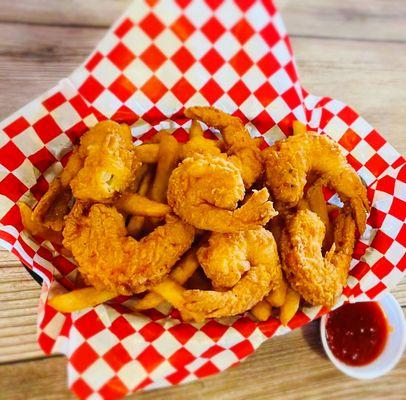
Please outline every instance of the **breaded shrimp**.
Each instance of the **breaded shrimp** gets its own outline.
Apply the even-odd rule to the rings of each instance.
[[[208,241],[207,245],[200,247],[197,252],[197,256],[200,264],[203,269],[205,274],[211,281],[213,288],[222,290],[233,287],[240,280],[242,275],[250,269],[250,263],[247,258],[248,244],[246,237],[247,235],[245,231],[233,233],[224,233],[212,232]]]
[[[254,182],[258,179],[262,171],[262,162],[260,152],[255,142],[252,138],[239,118],[232,116],[212,107],[197,107],[191,107],[185,110],[185,117],[196,119],[220,131],[224,140],[229,158],[241,170],[241,174],[246,188],[251,187]]]
[[[133,183],[135,176],[135,171],[141,166],[141,162],[134,156],[134,147],[132,141],[131,132],[128,126],[123,124],[121,125],[113,121],[104,121],[97,124],[81,137],[78,153],[83,161],[83,166],[71,181],[71,186],[73,194],[77,199],[88,201],[93,201],[108,202],[116,193],[120,193],[127,189]]]
[[[295,214],[287,217],[281,240],[281,253],[282,265],[287,279],[292,288],[297,292],[309,303],[313,305],[322,305],[330,307],[334,304],[336,296],[340,294],[347,280],[349,268],[355,241],[355,223],[350,213],[343,209],[335,221],[334,230],[334,243],[330,251],[323,257],[321,249],[325,233],[325,226],[319,217],[310,210],[300,210]]]
[[[268,231],[262,228],[229,235],[228,239],[232,244],[224,257],[229,257],[230,261],[237,257],[237,262],[241,261],[241,252],[245,253],[245,258],[250,267],[248,271],[229,291],[199,290],[187,290],[183,292],[183,303],[181,310],[185,318],[191,318],[199,322],[207,318],[216,318],[240,314],[250,309],[261,300],[272,290],[276,289],[282,281],[282,273],[275,241],[272,234]]]
[[[327,137],[308,132],[291,136],[276,143],[262,152],[265,164],[266,184],[275,201],[281,202],[288,207],[296,206],[303,195],[308,173],[312,172],[319,175],[322,183],[336,190],[343,202],[348,202],[351,206],[358,229],[361,234],[365,231],[366,215],[370,208],[366,190],[360,178],[348,163],[337,144]]]
[[[210,139],[204,137],[202,128],[200,124],[197,120],[193,120],[191,126],[189,136],[189,140],[183,144],[181,149],[180,156],[182,160],[186,158],[195,156],[196,154],[200,154],[207,155],[205,154],[217,155],[221,155],[221,150],[219,145],[219,141],[214,140]]]
[[[47,191],[42,197],[36,206],[33,211],[32,218],[36,222],[45,226],[46,227],[55,231],[60,231],[63,229],[64,217],[69,211],[69,205],[72,195],[70,188],[62,186],[60,178],[57,178],[51,182]]]
[[[208,230],[225,233],[257,228],[258,226],[263,225],[276,214],[270,201],[268,201],[269,195],[265,188],[257,192],[255,191],[245,204],[237,209],[238,202],[244,199],[245,190],[240,171],[227,157],[208,155],[196,155],[195,157],[186,159],[175,169],[170,177],[167,196],[168,204],[172,207],[174,212],[185,221],[200,229]]]
[[[195,156],[197,154],[202,154],[221,155],[221,150],[220,150],[218,141],[213,140],[202,137],[197,136],[195,137],[191,137],[188,142],[182,145],[180,157],[182,159]]]
[[[50,183],[48,190],[42,197],[34,209],[32,215],[33,221],[55,231],[62,231],[64,224],[64,216],[70,211],[70,202],[72,198],[72,193],[69,185],[71,180],[75,176],[82,166],[82,161],[76,148],[71,155],[67,163],[60,176]]]
[[[101,290],[107,290],[126,295],[144,291],[160,281],[167,274],[183,253],[187,251],[193,242],[195,229],[189,225],[172,216],[167,217],[166,224],[157,228],[151,233],[138,241],[127,235],[124,218],[115,208],[101,204],[95,204],[87,211],[85,204],[77,201],[71,212],[66,219],[65,227],[63,231],[63,245],[71,251],[79,266],[79,270],[85,279],[87,283]]]

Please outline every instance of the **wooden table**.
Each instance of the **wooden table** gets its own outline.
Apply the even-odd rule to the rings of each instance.
[[[405,121],[406,107],[406,2],[402,0],[278,0],[291,38],[304,86],[313,93],[327,95],[341,99],[354,107],[404,154],[406,149]],[[85,57],[103,35],[106,29],[125,8],[131,0],[0,0],[0,120],[70,73]],[[271,339],[243,364],[220,375],[187,385],[140,394],[137,399],[267,399],[271,398],[306,399],[330,398],[397,399],[406,398],[406,356],[391,373],[373,382],[362,382],[350,379],[338,372],[325,357],[320,342],[317,321],[289,335]],[[73,397],[66,388],[65,360],[61,357],[44,358],[36,344],[35,325],[39,288],[14,257],[3,251],[0,255],[0,390],[1,399],[69,399]],[[402,282],[393,292],[406,310],[406,283]]]

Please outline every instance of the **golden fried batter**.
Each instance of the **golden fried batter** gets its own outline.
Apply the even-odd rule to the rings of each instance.
[[[254,182],[258,179],[262,172],[262,162],[260,152],[255,142],[251,137],[241,120],[222,111],[211,107],[197,107],[191,107],[185,110],[185,116],[202,121],[208,126],[212,126],[220,131],[223,137],[229,157],[241,171],[241,174],[246,188],[251,187]]]
[[[221,151],[219,147],[219,142],[214,140],[201,137],[197,136],[189,139],[190,140],[183,145],[181,151],[181,160],[186,158],[195,156],[197,154],[203,154],[220,155]]]
[[[237,282],[233,288],[227,291],[201,290],[187,290],[183,292],[184,304],[182,310],[185,318],[192,318],[197,321],[201,321],[207,318],[216,318],[240,314],[250,309],[267,295],[270,291],[275,289],[280,285],[283,278],[275,240],[270,232],[262,228],[228,235],[228,241],[235,242],[224,256],[233,260],[235,255],[239,263],[241,259],[240,251],[244,251],[246,260],[251,265],[247,273]]]
[[[63,229],[64,221],[64,217],[69,211],[69,204],[72,197],[71,191],[69,187],[63,187],[60,178],[56,178],[50,185],[47,192],[43,196],[33,211],[32,219],[40,224],[55,231],[60,231]]]
[[[343,202],[349,202],[352,208],[359,232],[364,233],[366,222],[366,214],[369,210],[369,204],[366,190],[360,178],[349,164],[337,144],[327,137],[308,132],[291,136],[276,143],[262,152],[265,164],[266,184],[275,201],[281,202],[288,207],[295,206],[303,196],[303,192],[307,181],[308,173],[312,172],[321,176],[321,184],[327,185],[336,190]]]
[[[313,305],[323,305],[330,307],[334,304],[336,296],[340,294],[347,280],[350,263],[355,241],[355,224],[351,214],[343,210],[335,221],[334,232],[334,243],[330,251],[323,257],[321,249],[325,233],[325,226],[319,217],[310,210],[300,210],[295,214],[287,217],[281,240],[281,250],[282,266],[290,285],[308,302]]]
[[[82,160],[75,148],[60,176],[50,183],[48,190],[42,197],[33,211],[32,216],[33,221],[55,231],[62,231],[64,224],[64,218],[70,209],[70,204],[72,197],[72,193],[69,184],[73,177],[75,176],[82,166]]]
[[[206,246],[201,246],[197,252],[198,260],[203,269],[205,274],[211,281],[214,288],[217,289],[231,288],[240,280],[242,275],[250,269],[250,263],[247,258],[248,244],[246,237],[246,231],[234,233],[221,233],[213,232],[210,236],[209,240]]]
[[[137,160],[134,154],[134,148],[129,127],[123,124],[121,125],[113,121],[104,121],[99,123],[81,137],[78,153],[83,160],[83,167],[71,181],[71,186],[73,194],[77,199],[88,201],[97,201],[104,202],[108,201],[117,193],[124,192],[134,181],[136,169],[140,167],[141,162]]]
[[[51,241],[53,243],[62,244],[62,235],[60,231],[58,232],[46,227],[45,225],[39,223],[32,218],[32,211],[30,207],[26,203],[22,202],[18,202],[17,204],[20,210],[21,219],[25,230],[27,230],[31,235],[40,237],[42,239]]]
[[[198,228],[218,232],[233,232],[255,228],[266,223],[272,217],[276,214],[270,201],[268,201],[269,195],[265,188],[253,194],[243,206],[237,208],[239,202],[244,198],[245,190],[240,171],[230,160],[222,156],[204,155],[196,155],[195,157],[185,159],[173,172],[169,180],[168,193],[168,204],[172,207],[174,212],[185,221]]]
[[[195,231],[193,227],[172,216],[167,217],[166,224],[157,228],[151,233],[138,241],[127,235],[124,218],[115,208],[101,204],[92,205],[85,216],[85,205],[78,201],[67,218],[63,232],[64,239],[63,244],[73,255],[79,266],[79,270],[84,277],[87,283],[101,290],[107,290],[126,295],[141,292],[159,282],[170,270],[183,253],[187,251],[193,242]]]

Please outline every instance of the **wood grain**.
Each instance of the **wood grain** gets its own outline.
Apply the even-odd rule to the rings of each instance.
[[[2,23],[0,27],[0,75],[0,102],[2,106],[0,110],[0,121],[14,111],[52,87],[61,79],[69,75],[76,67],[82,63],[93,48],[105,33],[105,29],[76,28],[49,26],[32,26],[25,24],[18,24]]]
[[[0,22],[25,23],[32,25],[80,26],[93,27],[109,27],[114,20],[120,15],[131,2],[131,0],[72,0],[68,1],[52,0],[24,0],[20,1],[6,0],[1,0],[0,17]]]
[[[284,19],[291,36],[331,37],[350,40],[354,39],[380,41],[406,41],[406,30],[398,29],[406,23],[406,13],[403,0],[353,0],[349,1],[325,0],[279,0],[276,2],[283,13]],[[1,0],[0,17],[0,22],[24,23],[41,25],[101,27],[109,27],[114,20],[120,15],[131,0],[73,0],[69,1],[51,0]]]
[[[406,151],[406,138],[403,121],[406,110],[406,2],[402,0],[277,0],[290,34],[303,85],[313,93],[338,98],[351,105],[404,154]],[[72,72],[84,59],[103,36],[107,28],[132,0],[0,0],[0,120]],[[129,397],[140,399],[216,399],[229,400],[282,398],[295,399],[347,398],[368,399],[401,399],[406,390],[405,381],[406,360],[405,356],[394,371],[373,383],[351,380],[338,372],[324,357],[319,340],[318,323],[313,323],[287,336],[274,338],[266,343],[251,357],[241,365],[222,374],[195,383]],[[65,359],[61,357],[44,358],[36,343],[36,311],[40,289],[21,266],[18,260],[7,252],[0,251],[0,364],[1,399],[69,399],[74,398],[66,388]],[[401,304],[406,309],[406,280],[392,291]]]
[[[241,364],[219,375],[185,385],[128,396],[129,399],[148,400],[163,400],[174,399],[178,400],[201,399],[241,400],[255,399],[259,400],[278,399],[319,399],[328,398],[373,399],[384,398],[396,400],[402,398],[404,391],[404,373],[406,366],[406,361],[404,357],[396,368],[388,375],[375,381],[373,385],[369,382],[353,380],[339,373],[326,359],[322,352],[318,331],[318,323],[316,322],[286,336],[274,338],[263,345],[256,353]],[[2,396],[9,400],[22,400],[21,393],[29,393],[29,400],[42,400],[46,392],[46,400],[74,399],[66,388],[65,361],[61,358],[50,358],[3,366],[0,370],[3,376],[9,377],[2,385]]]
[[[301,78],[304,86],[313,93],[326,95],[340,99],[352,106],[403,152],[406,150],[406,135],[399,135],[399,122],[403,119],[406,112],[406,91],[393,89],[406,87],[406,43],[368,43],[358,40],[343,43],[333,39],[306,37],[298,37],[292,39]],[[95,29],[47,26],[39,26],[0,24],[0,43],[3,43],[0,53],[0,95],[0,120],[58,82],[58,80],[70,74],[86,57],[103,35],[104,29]]]
[[[36,321],[38,302],[40,291],[38,284],[32,279],[22,266],[15,256],[2,250],[0,253],[0,363],[40,357],[43,355],[37,344],[36,335]]]
[[[282,12],[286,26],[291,37],[300,36],[340,39],[344,47],[346,41],[360,40],[366,42],[370,41],[387,42],[406,42],[406,29],[399,29],[406,24],[406,15],[405,4],[403,0],[347,0],[343,1],[331,0],[306,0],[302,1],[290,0],[286,1],[280,0],[280,4],[285,3]]]

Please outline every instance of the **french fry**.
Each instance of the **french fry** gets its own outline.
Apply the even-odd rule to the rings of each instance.
[[[325,201],[322,189],[322,185],[316,183],[309,188],[306,195],[307,201],[311,210],[316,213],[325,225],[327,227],[329,224],[329,219],[326,201]]]
[[[178,309],[181,313],[183,320],[194,320],[199,323],[205,317],[197,315],[191,313],[183,308],[183,293],[186,289],[174,281],[168,278],[166,278],[157,285],[152,289],[153,291],[161,296],[167,301],[174,307]]]
[[[190,138],[197,137],[203,137],[203,130],[200,124],[197,120],[193,120],[189,131],[190,137]]]
[[[150,170],[149,170],[140,183],[137,193],[141,196],[147,196],[148,192],[150,191],[153,180],[153,172]]]
[[[159,149],[158,161],[155,178],[151,190],[151,199],[160,202],[167,202],[166,198],[169,178],[179,159],[179,153],[180,147],[174,136],[164,136],[161,141]]]
[[[257,320],[262,321],[267,321],[269,318],[271,314],[272,309],[270,304],[266,301],[261,301],[255,305],[251,310],[251,312]]]
[[[144,225],[145,219],[145,217],[134,215],[132,215],[127,225],[127,230],[129,234],[130,235],[138,239],[141,234]]]
[[[176,282],[182,285],[189,279],[194,272],[199,266],[199,262],[196,255],[197,248],[192,248],[186,255],[176,266],[170,274],[170,277]]]
[[[317,183],[317,180],[307,191],[306,196],[307,200],[310,210],[316,213],[324,224],[326,229],[325,236],[323,242],[323,247],[329,249],[333,242],[333,228],[329,218],[328,210],[326,202],[323,193],[322,189],[322,185]]]
[[[271,306],[276,307],[281,307],[284,303],[286,298],[287,292],[287,284],[284,278],[278,288],[272,291],[271,292],[266,298],[266,300]]]
[[[137,192],[142,181],[149,170],[149,166],[146,164],[142,164],[137,170],[135,176],[134,182],[132,186],[132,190],[130,191]]]
[[[40,223],[32,219],[32,211],[30,207],[26,203],[22,202],[18,202],[17,204],[20,210],[21,217],[24,228],[31,234],[34,236],[37,236],[45,240],[48,240],[54,243],[58,244],[62,244],[62,235],[60,231],[55,231],[46,227]]]
[[[306,125],[301,122],[297,120],[295,122],[294,120],[292,125],[293,129],[293,134],[295,135],[302,134],[306,134],[307,132]]]
[[[137,194],[128,193],[123,195],[115,202],[115,206],[120,210],[125,212],[129,214],[136,215],[154,217],[163,217],[171,211],[170,207],[166,204],[161,203],[148,199],[147,197],[141,196]]]
[[[151,139],[149,142],[150,143],[161,143],[162,139],[165,137],[171,136],[171,132],[168,130],[161,130],[155,134]]]
[[[137,146],[135,146],[134,151],[136,156],[141,162],[149,164],[154,163],[156,163],[158,160],[159,144],[155,143],[146,143],[148,144],[144,144]]]
[[[198,267],[199,263],[196,256],[196,250],[198,249],[192,248],[186,255],[182,260],[178,262],[178,263],[170,274],[170,278],[175,282],[182,285],[186,282]],[[157,307],[164,299],[161,295],[154,291],[151,291],[145,295],[142,299],[136,301],[134,308],[136,310],[143,310]]]
[[[158,284],[152,288],[152,291],[159,295],[166,300],[172,305],[176,308],[180,309],[183,305],[183,292],[186,290],[178,283],[169,278],[166,278]]]
[[[137,237],[141,234],[145,221],[145,217],[136,215],[133,215],[130,219],[127,228],[128,233],[132,236]],[[153,178],[152,171],[148,169],[148,171],[142,180],[138,188],[138,194],[141,196],[146,196],[150,189],[152,182]]]
[[[103,303],[117,296],[117,293],[106,291],[102,291],[96,290],[93,286],[85,288],[74,290],[65,294],[60,295],[56,296],[49,300],[49,305],[58,311],[68,313],[77,311]]]
[[[280,316],[279,316],[281,323],[285,326],[286,326],[296,313],[299,307],[300,303],[300,295],[292,289],[288,288],[287,290],[286,297],[284,304],[281,306],[280,311]]]

